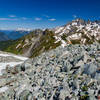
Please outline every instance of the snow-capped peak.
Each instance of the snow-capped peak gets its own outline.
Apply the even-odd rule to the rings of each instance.
[[[57,36],[56,39],[57,37],[61,38],[58,40],[62,40],[62,36],[64,39],[65,41],[66,39],[66,43],[70,43],[68,42],[73,43],[70,41],[72,41],[77,42],[75,41],[76,39],[78,44],[79,43],[87,43],[100,42],[100,21],[94,21],[94,22],[89,20],[87,21],[81,19],[77,19],[75,20],[74,20],[71,22],[63,26],[55,28],[54,31]]]
[[[16,31],[28,31],[28,32],[32,30],[33,29],[25,28],[17,28]]]

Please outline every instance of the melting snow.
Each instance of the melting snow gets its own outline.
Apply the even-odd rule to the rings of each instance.
[[[6,68],[7,64],[8,65],[11,67],[13,67],[19,64],[21,64],[26,60],[29,58],[24,57],[11,54],[7,54],[5,53],[3,54],[4,53],[0,54],[1,57],[14,57],[22,61],[16,62],[8,62],[10,63],[6,62],[4,63],[0,62],[0,75],[2,75],[2,70]]]
[[[8,64],[10,67],[14,67],[14,66],[24,63],[22,62],[12,62],[8,63],[0,63],[0,75],[2,75],[2,71],[4,68],[5,70]]]
[[[22,44],[18,44],[16,48],[16,49],[20,47],[21,45]]]
[[[67,46],[66,45],[66,42],[65,41],[61,39],[61,37],[54,36],[56,40],[55,44],[56,42],[57,44],[60,40],[62,44],[60,45],[63,47]]]
[[[62,31],[64,27],[61,27],[57,28],[58,29],[54,32],[57,33],[61,32],[61,29]]]
[[[21,60],[27,60],[29,58],[24,57],[11,54],[0,54],[0,56],[7,57],[11,57],[11,56]]]
[[[77,25],[77,23],[75,22],[73,22],[72,25]]]
[[[54,36],[56,40],[55,44],[56,42],[57,44],[60,40],[61,42],[61,38],[56,36]]]
[[[71,30],[70,25],[68,25],[67,28],[68,29],[70,30],[70,28]]]
[[[1,88],[0,89],[0,93],[4,92],[9,88],[6,86]]]
[[[60,41],[62,42],[61,46],[64,47],[66,46],[66,42],[63,40]]]

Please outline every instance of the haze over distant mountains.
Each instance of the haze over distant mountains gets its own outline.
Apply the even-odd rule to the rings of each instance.
[[[18,28],[19,29],[11,30],[2,30],[1,28],[0,33],[0,41],[14,40],[18,39],[27,34],[32,31],[30,29]]]

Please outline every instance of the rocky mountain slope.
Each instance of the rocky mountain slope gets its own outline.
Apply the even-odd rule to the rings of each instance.
[[[92,22],[93,21],[86,21],[81,19],[77,19],[61,27],[57,27],[53,29],[40,30],[40,29],[32,31],[30,34],[26,35],[23,37],[15,41],[14,42],[14,43],[10,45],[5,48],[4,47],[4,51],[11,52],[16,54],[20,54],[24,55],[28,57],[34,57],[42,53],[43,52],[45,52],[49,50],[54,49],[59,46],[60,46],[60,45],[64,47],[65,46],[71,44],[87,44],[100,43],[100,21],[96,21]]]
[[[96,44],[92,45],[69,45],[64,47],[64,48],[61,46],[57,48],[46,53],[44,53],[37,57],[32,60],[33,59],[26,60],[23,64],[12,67],[8,66],[5,70],[2,70],[2,74],[0,77],[0,100],[96,100],[100,98],[100,46],[99,44]]]
[[[77,19],[75,20],[74,20],[66,25],[63,25],[65,26],[55,28],[54,31],[55,32],[57,36],[55,38],[59,41],[63,40],[61,41],[63,42],[61,43],[66,42],[69,44],[91,44],[95,42],[96,42],[100,43],[100,21],[92,21],[94,22],[90,21],[86,21],[81,19]]]
[[[8,45],[6,45],[7,42],[3,44],[5,44],[5,48],[2,50],[9,52],[15,53],[16,54],[20,54],[24,55],[28,57],[34,57],[42,53],[43,52],[53,49],[59,46],[60,46],[60,42],[55,43],[56,41],[55,36],[54,38],[55,34],[51,31],[47,30],[44,31],[40,30],[35,30],[33,31],[29,34],[17,40],[10,42],[10,44]]]

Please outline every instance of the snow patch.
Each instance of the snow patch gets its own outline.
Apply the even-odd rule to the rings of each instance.
[[[61,29],[62,31],[64,27],[60,27],[56,29],[55,33],[57,33],[61,32]]]
[[[5,70],[8,65],[11,67],[15,67],[14,66],[24,63],[22,62],[12,62],[8,63],[4,62],[6,63],[0,63],[0,75],[2,75],[2,71],[4,68]]]
[[[16,62],[12,62],[12,61],[8,63],[9,62],[2,63],[1,61],[0,64],[0,75],[2,75],[2,71],[4,68],[5,70],[8,65],[11,67],[13,67],[17,65],[22,64],[25,60],[29,59],[28,58],[20,56],[15,55],[13,54],[1,53],[0,56],[3,57],[13,57],[18,59],[22,61]]]
[[[4,92],[9,89],[8,88],[7,86],[6,86],[1,88],[0,89],[0,93]]]
[[[68,26],[67,24],[67,29],[71,30],[69,29],[71,29],[69,24]]]
[[[29,58],[24,57],[11,54],[0,54],[0,56],[7,57],[14,57],[21,60],[27,60]]]
[[[64,48],[66,46],[66,42],[63,40],[61,40],[62,44],[60,45]]]
[[[20,47],[21,45],[22,44],[18,44],[16,48],[16,49]]]
[[[65,41],[61,39],[61,37],[54,36],[56,40],[55,44],[56,42],[57,44],[60,40],[61,42],[61,46],[64,47],[66,46],[66,42]]]
[[[77,22],[73,22],[72,25],[72,26],[77,25]]]

